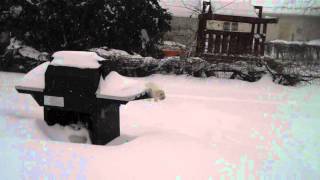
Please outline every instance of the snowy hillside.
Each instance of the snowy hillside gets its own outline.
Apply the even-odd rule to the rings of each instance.
[[[155,75],[140,79],[146,82],[152,82],[158,84],[165,92],[167,98],[163,101],[157,102],[146,100],[131,102],[121,108],[121,136],[105,146],[94,146],[89,144],[87,130],[56,126],[49,128],[43,120],[42,110],[29,95],[19,94],[14,90],[14,85],[20,81],[24,74],[8,73],[0,72],[0,167],[1,179],[93,179],[122,180],[126,179],[143,180],[202,180],[225,179],[320,179],[320,127],[319,118],[320,95],[316,84],[303,87],[286,87],[274,84],[269,76],[264,76],[259,82],[251,83],[235,80],[225,80],[213,78],[201,79],[183,76],[173,76]],[[87,144],[68,143],[71,142],[87,142]]]

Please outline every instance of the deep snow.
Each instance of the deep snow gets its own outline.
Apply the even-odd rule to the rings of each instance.
[[[8,179],[76,179],[108,179],[113,180],[122,179],[159,179],[194,180],[227,179],[320,179],[320,140],[319,135],[320,129],[319,118],[320,96],[317,84],[298,88],[281,86],[272,83],[270,77],[266,76],[258,82],[251,83],[235,80],[229,80],[212,78],[200,79],[184,76],[173,76],[155,75],[143,78],[143,81],[157,83],[166,93],[167,98],[163,101],[156,102],[149,100],[133,101],[121,107],[121,136],[105,146],[95,146],[87,144],[68,143],[69,141],[80,142],[88,140],[87,132],[83,129],[76,131],[69,127],[56,126],[50,129],[43,121],[42,108],[38,106],[31,96],[17,93],[13,88],[23,76],[22,74],[0,72],[0,163],[1,178]]]

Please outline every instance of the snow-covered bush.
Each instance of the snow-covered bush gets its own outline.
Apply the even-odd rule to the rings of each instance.
[[[171,29],[169,23],[171,18],[170,14],[164,9],[160,7],[158,0],[61,0],[48,0],[44,1],[36,0],[18,0],[14,1],[0,1],[0,23],[1,27],[0,31],[10,31],[15,36],[29,45],[41,51],[52,52],[60,50],[82,50],[97,47],[106,46],[125,50],[129,52],[136,52],[143,55],[157,55],[157,43],[161,40],[164,33]]]
[[[308,42],[298,41],[291,41],[276,40],[266,43],[266,48],[265,55],[271,59],[267,63],[268,70],[273,74],[274,81],[278,82],[280,84],[290,85],[294,85],[300,82],[306,81],[308,82],[315,78],[320,78],[320,51],[319,40],[313,40]]]
[[[303,62],[304,64],[308,64],[312,63],[317,62],[319,63],[320,57],[320,45],[319,40],[314,40],[307,42],[295,41],[291,41],[276,40],[266,43],[266,48],[265,55],[269,57],[283,61],[296,62]]]
[[[41,52],[37,50],[32,47],[26,45],[21,41],[20,41],[15,38],[11,38],[10,40],[10,44],[5,48],[4,49],[2,54],[0,54],[0,70],[10,71],[21,72],[27,72],[35,67],[45,61],[49,61],[50,60],[50,56],[49,54],[45,52]]]

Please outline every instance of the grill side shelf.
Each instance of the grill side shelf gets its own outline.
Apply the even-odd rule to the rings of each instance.
[[[40,88],[25,87],[21,86],[16,86],[15,89],[20,93],[29,94],[35,99],[38,104],[38,105],[43,106],[44,104],[44,94],[43,92],[44,90]]]
[[[146,90],[142,92],[141,93],[130,96],[126,96],[122,97],[123,96],[118,96],[106,95],[97,93],[96,96],[99,99],[111,100],[120,101],[128,102],[131,101],[138,100],[151,98],[149,91],[150,90]]]

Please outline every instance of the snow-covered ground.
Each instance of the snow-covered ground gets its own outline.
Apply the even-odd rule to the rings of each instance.
[[[251,83],[235,80],[225,80],[213,78],[201,79],[183,76],[171,76],[155,75],[141,79],[158,84],[166,93],[166,100],[157,102],[150,100],[133,101],[121,107],[121,136],[105,146],[96,146],[88,144],[79,144],[70,142],[89,142],[86,130],[82,129],[78,131],[74,130],[70,127],[48,127],[43,120],[42,108],[38,106],[31,96],[17,93],[14,89],[14,85],[18,83],[24,74],[0,72],[0,179],[92,179],[123,180],[127,179],[142,180],[146,179],[159,180],[171,179],[176,180],[250,179],[320,179],[320,110],[320,99],[319,86],[313,85],[302,87],[286,87],[274,84],[268,76],[263,77],[259,82]]]

